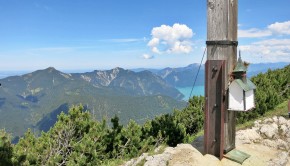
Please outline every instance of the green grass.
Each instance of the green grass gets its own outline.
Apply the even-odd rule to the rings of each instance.
[[[277,106],[275,109],[265,113],[265,117],[281,116],[286,117],[288,116],[288,100],[285,101]]]

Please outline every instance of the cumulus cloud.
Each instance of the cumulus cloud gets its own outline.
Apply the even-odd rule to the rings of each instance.
[[[285,21],[287,22],[277,22],[268,26],[268,29],[272,31],[274,33],[282,35],[290,35],[290,21]]]
[[[151,51],[158,54],[165,53],[188,53],[192,51],[192,45],[190,40],[194,34],[190,28],[183,24],[179,24],[177,23],[172,26],[164,25],[159,26],[161,27],[154,27],[151,32],[152,38],[148,43],[147,45],[151,48]]]
[[[145,54],[143,54],[143,58],[146,59],[153,59],[155,57],[153,55]]]
[[[265,29],[261,29],[253,28],[246,30],[238,30],[238,33],[239,37],[246,38],[251,38],[266,37],[276,35],[274,34],[281,35],[290,35],[290,21],[287,21],[283,22],[278,22],[268,25]]]
[[[256,58],[257,61],[272,62],[278,62],[283,61],[290,62],[290,37],[289,39],[290,31],[290,21],[286,21],[284,22],[276,22],[267,26],[263,29],[256,29],[254,28],[246,30],[239,30],[239,37],[254,38],[264,37],[261,39],[263,40],[258,41],[245,45],[240,46],[240,49],[247,55],[252,58]]]
[[[240,49],[247,54],[252,57],[258,57],[263,58],[260,60],[267,61],[276,62],[283,61],[290,62],[290,39],[270,39],[268,40],[264,40],[247,45],[240,46]]]

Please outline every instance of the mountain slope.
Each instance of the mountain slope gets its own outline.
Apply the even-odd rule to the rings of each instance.
[[[59,71],[53,68],[48,68],[44,70],[40,70],[20,76],[8,77],[0,80],[2,86],[0,89],[0,128],[4,128],[15,135],[20,136],[26,131],[28,127],[36,129],[42,129],[47,130],[55,122],[57,114],[61,111],[67,111],[69,106],[81,103],[87,107],[98,120],[103,117],[112,118],[115,114],[119,116],[122,123],[127,123],[131,117],[141,123],[147,118],[152,118],[156,115],[171,112],[173,108],[180,108],[184,106],[184,102],[173,99],[182,96],[176,89],[168,85],[159,77],[151,73],[145,72],[137,73],[118,68],[110,71],[104,71],[107,75],[107,79],[90,76],[99,72],[80,74],[67,74]]]
[[[159,76],[155,75],[148,71],[136,72],[128,70],[125,70],[121,68],[115,68],[115,69],[103,71],[98,71],[98,70],[91,72],[80,74],[73,74],[73,76],[79,78],[88,82],[92,85],[96,87],[121,88],[132,95],[142,96],[155,95],[159,95],[163,94],[177,99],[182,99],[183,95],[176,89],[172,86],[168,84]]]
[[[175,87],[187,87],[192,86],[193,83],[197,73],[199,66],[199,64],[192,64],[185,67],[175,68],[167,68],[157,71],[156,74],[160,76],[169,84]],[[202,65],[197,78],[196,85],[204,85],[204,65]]]

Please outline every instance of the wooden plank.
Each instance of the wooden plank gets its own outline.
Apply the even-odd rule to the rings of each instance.
[[[208,27],[207,35],[207,39],[210,40],[226,40],[228,36],[228,0],[208,0],[207,3],[207,29]]]
[[[222,40],[237,41],[237,16],[238,0],[207,0],[207,28],[208,26],[207,35],[207,40],[210,41],[218,40]],[[237,46],[231,45],[207,45],[207,60],[226,60],[226,64],[225,73],[226,73],[223,79],[224,84],[224,88],[227,89],[230,75],[233,70],[236,63],[237,55]],[[235,148],[235,135],[236,113],[233,111],[228,111],[228,96],[227,92],[225,97],[224,118],[224,150],[228,151]]]
[[[223,157],[224,145],[224,108],[225,104],[224,95],[223,77],[225,76],[225,61],[221,60],[208,60],[206,63],[206,87],[205,85],[206,90],[205,97],[206,101],[205,110],[205,130],[204,145],[205,149],[204,150],[206,154],[211,154],[216,156],[221,159]]]

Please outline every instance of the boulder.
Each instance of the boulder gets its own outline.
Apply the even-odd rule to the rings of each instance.
[[[287,124],[286,124],[289,129],[290,127],[290,120],[287,120]]]
[[[145,162],[144,166],[167,166],[167,161],[170,159],[171,155],[172,154],[165,153],[161,153],[163,154],[159,154],[152,156],[150,156],[146,157],[146,164]]]
[[[278,134],[278,125],[275,123],[271,123],[273,124],[266,124],[261,127],[260,131],[261,135],[269,139],[277,138]]]
[[[140,157],[133,159],[131,159],[131,160],[127,162],[123,165],[121,166],[137,166],[141,161],[147,157],[148,157],[148,153],[143,153]]]
[[[245,144],[249,144],[255,142],[253,143],[258,142],[260,142],[262,138],[258,133],[256,129],[257,128],[253,128],[251,129],[241,130],[236,132],[236,138],[241,141],[241,143]]]
[[[259,128],[261,124],[262,121],[260,120],[256,120],[258,121],[254,121],[254,127],[255,127]]]
[[[290,129],[288,129],[287,133],[285,135],[286,138],[290,138]]]
[[[279,153],[278,153],[276,158],[270,160],[268,163],[269,166],[285,166],[287,164],[288,160],[288,153],[286,152],[281,152]]]
[[[287,120],[283,117],[281,115],[278,119],[279,123],[277,124],[282,125],[286,125],[287,124]]]
[[[277,142],[277,148],[283,150],[288,151],[289,149],[288,143],[285,141],[281,139],[279,139],[275,142]]]
[[[265,124],[269,124],[274,122],[272,118],[267,118],[262,122]]]
[[[211,165],[219,165],[221,164],[219,159],[214,156],[208,154],[204,156],[196,149],[191,146],[192,145],[186,144],[180,144],[173,150],[175,150],[174,154],[170,160],[168,161],[168,165],[171,166],[186,166]]]
[[[261,141],[262,144],[268,147],[269,147],[277,149],[278,146],[277,141],[268,139],[265,139]]]
[[[286,135],[289,131],[288,127],[284,124],[282,126],[281,124],[279,131],[281,132],[279,132],[282,137],[286,136]]]
[[[272,118],[274,123],[278,124],[278,120],[279,121],[277,116],[275,116]]]

